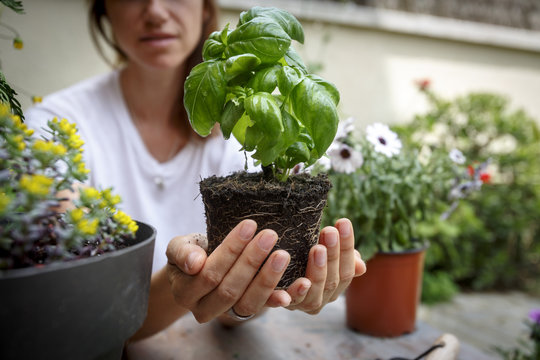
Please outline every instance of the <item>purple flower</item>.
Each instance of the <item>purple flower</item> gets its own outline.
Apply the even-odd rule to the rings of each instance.
[[[529,312],[529,319],[533,322],[540,325],[540,309],[534,309]]]

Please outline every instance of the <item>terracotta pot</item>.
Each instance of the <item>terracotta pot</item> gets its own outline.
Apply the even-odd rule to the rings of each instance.
[[[358,332],[379,337],[394,337],[415,331],[416,311],[420,298],[425,248],[406,252],[394,253],[378,253],[366,263],[368,271],[364,275],[353,280],[346,293],[346,316],[347,326]]]

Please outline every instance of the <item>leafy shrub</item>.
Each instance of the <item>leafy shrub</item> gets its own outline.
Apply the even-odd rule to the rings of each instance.
[[[522,110],[511,110],[509,100],[500,95],[488,93],[472,93],[449,100],[440,97],[423,82],[420,88],[429,101],[430,108],[426,113],[415,116],[412,122],[395,129],[406,143],[417,144],[430,140],[432,149],[439,148],[449,149],[458,147],[467,158],[482,161],[491,158],[490,183],[469,200],[470,205],[460,207],[445,224],[435,221],[425,225],[424,230],[431,237],[432,245],[426,258],[426,270],[430,272],[446,271],[455,282],[466,287],[479,290],[513,288],[524,289],[537,287],[540,274],[540,183],[540,131],[537,123]]]

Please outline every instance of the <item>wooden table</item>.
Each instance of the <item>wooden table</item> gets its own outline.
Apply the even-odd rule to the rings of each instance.
[[[129,359],[141,360],[180,359],[196,360],[233,359],[276,360],[307,359],[311,360],[324,359],[378,359],[385,360],[396,357],[414,358],[429,348],[443,332],[419,321],[414,333],[391,339],[376,338],[356,333],[345,327],[345,309],[344,298],[340,297],[337,301],[327,305],[320,314],[313,316],[297,311],[291,311],[284,309],[271,309],[262,316],[234,329],[226,329],[216,322],[199,325],[191,315],[183,317],[161,333],[143,341],[130,345],[128,352]],[[458,359],[488,360],[493,358],[466,343],[460,338],[461,351]]]

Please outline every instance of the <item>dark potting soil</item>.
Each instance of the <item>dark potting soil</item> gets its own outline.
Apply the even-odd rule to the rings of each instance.
[[[220,177],[212,176],[201,181],[200,189],[205,207],[209,248],[209,252],[213,251],[236,225],[244,219],[251,219],[257,222],[259,231],[266,228],[274,230],[279,236],[278,241],[273,250],[282,249],[290,253],[291,261],[277,288],[286,288],[296,279],[305,275],[309,251],[311,247],[317,243],[322,212],[326,204],[327,194],[332,185],[325,175],[312,176],[308,174],[291,175],[286,183],[275,180],[266,180],[262,173],[251,173],[239,172],[226,177]]]

